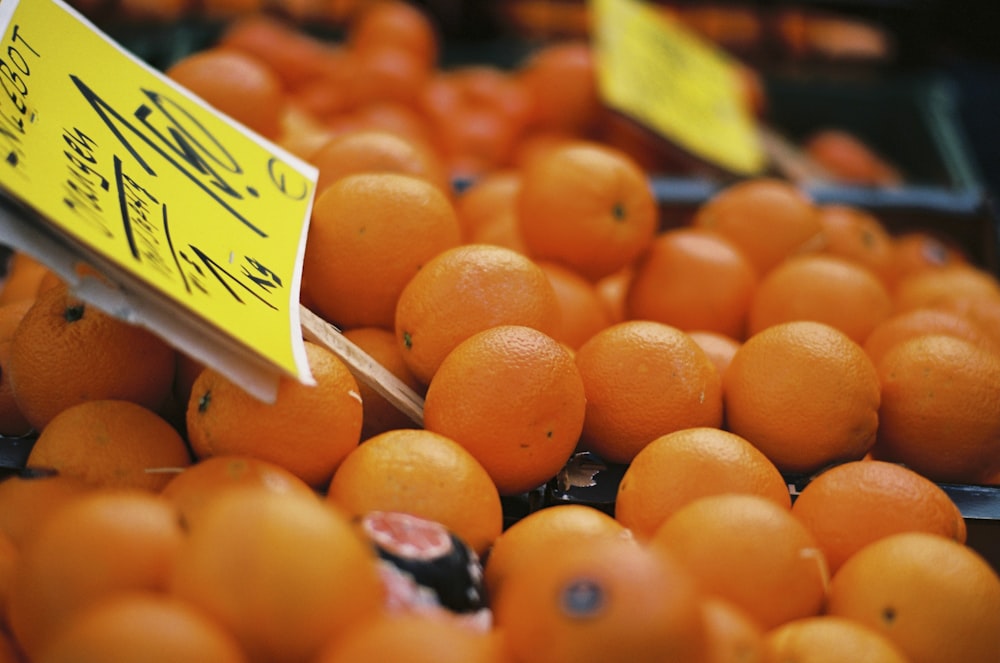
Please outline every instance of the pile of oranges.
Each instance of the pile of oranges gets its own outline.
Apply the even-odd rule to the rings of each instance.
[[[305,341],[315,387],[284,379],[270,405],[146,331],[80,301],[66,282],[25,254],[15,254],[0,293],[0,435],[33,442],[25,470],[0,480],[0,662],[184,661],[326,663],[405,660],[509,663],[629,660],[677,663],[861,661],[995,663],[1000,649],[1000,575],[966,543],[966,522],[940,483],[1000,484],[1000,281],[959,249],[923,231],[892,235],[872,213],[842,205],[820,205],[783,179],[757,178],[726,186],[681,227],[663,228],[639,142],[614,142],[627,125],[600,107],[587,48],[579,44],[551,44],[515,72],[478,67],[438,71],[433,27],[423,14],[398,0],[386,0],[357,17],[345,44],[322,43],[261,15],[240,20],[215,47],[179,62],[168,74],[320,169],[303,266],[302,301],[424,398],[422,426],[402,416],[325,345]],[[416,577],[391,573],[360,521],[372,513],[401,513],[443,527],[472,552],[464,576],[484,589],[487,619],[443,606]],[[613,514],[579,504],[549,505],[505,526],[504,500],[547,485],[579,450],[624,467]],[[388,531],[420,563],[437,547],[423,528]],[[788,477],[809,479],[793,501]]]

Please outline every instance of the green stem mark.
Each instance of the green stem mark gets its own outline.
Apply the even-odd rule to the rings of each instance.
[[[64,311],[64,317],[66,321],[70,323],[79,321],[84,317],[85,309],[85,305],[81,303],[67,307]]]
[[[612,215],[613,219],[617,222],[624,222],[626,219],[626,212],[624,204],[620,202],[618,202],[613,205],[612,210]]]
[[[412,337],[409,332],[403,331],[403,342],[406,349],[412,349]]]
[[[198,402],[198,412],[202,414],[206,412],[210,404],[211,400],[211,391],[209,390],[204,393],[200,398]]]

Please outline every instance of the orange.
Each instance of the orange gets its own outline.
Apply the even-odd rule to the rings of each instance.
[[[0,283],[0,305],[4,305],[25,300],[30,301],[34,300],[38,293],[43,278],[51,272],[45,264],[28,254],[21,251],[13,251],[6,264],[6,271],[0,270],[3,275],[3,279]]]
[[[925,531],[966,543],[966,524],[959,509],[943,489],[928,479],[901,465],[875,460],[859,460],[838,465],[824,471],[810,481],[795,499],[791,512],[803,521],[816,538],[833,573],[853,554],[865,545],[890,534],[906,531]]]
[[[758,278],[754,266],[732,242],[723,236],[694,228],[679,228],[666,231],[657,236],[636,262],[625,300],[625,313],[628,318],[654,320],[688,331],[697,329],[718,332],[737,339],[744,338],[748,312],[757,290]]]
[[[266,63],[288,89],[297,89],[306,81],[320,77],[331,60],[335,60],[341,46],[317,38],[291,22],[267,13],[257,12],[231,18],[220,34],[218,44],[227,48],[243,51]]]
[[[33,445],[26,461],[27,469],[37,471],[52,471],[58,474],[75,477],[99,487],[128,488],[158,491],[170,480],[173,472],[188,466],[192,460],[184,440],[174,427],[154,412],[129,401],[93,400],[74,405],[60,412],[42,431]]]
[[[8,599],[17,564],[19,560],[20,550],[9,536],[0,531],[0,630],[7,630]]]
[[[279,135],[283,110],[286,100],[285,91],[279,77],[269,65],[245,51],[218,46],[196,51],[185,56],[167,68],[165,72],[167,76],[199,97],[217,110],[229,116],[265,138],[274,139]]]
[[[459,343],[475,333],[499,325],[525,325],[550,334],[556,331],[559,321],[558,304],[554,290],[545,273],[535,262],[514,250],[492,245],[472,244],[445,250],[427,262],[406,285],[398,299],[395,317],[395,333],[406,364],[420,381],[427,385],[447,354]]]
[[[597,332],[611,325],[611,317],[595,284],[576,272],[557,263],[538,261],[539,265],[547,275],[555,291],[561,320],[558,330],[553,334],[554,338],[572,349],[576,349]]]
[[[533,328],[517,325],[499,325],[474,334],[459,344],[447,355],[430,381],[424,402],[424,427],[454,440],[465,448],[482,464],[502,495],[511,495],[534,489],[556,475],[573,453],[583,428],[586,400],[580,373],[570,352],[555,339]]]
[[[972,322],[984,333],[988,336],[992,346],[996,349],[1000,348],[1000,298],[987,294],[979,296],[975,295],[958,297],[940,302],[934,308],[957,313]]]
[[[81,609],[99,599],[124,590],[165,590],[183,538],[174,507],[162,497],[142,491],[101,489],[81,495],[54,511],[22,549],[9,597],[9,625],[17,641],[32,661],[62,625]]]
[[[581,443],[606,461],[627,464],[646,445],[661,436],[677,430],[701,426],[720,427],[723,414],[721,379],[713,363],[690,336],[675,328],[659,322],[635,320],[616,324],[597,333],[577,350],[576,361],[583,380],[587,403]]]
[[[598,293],[602,299],[613,323],[625,321],[625,299],[633,270],[630,266],[597,280],[595,284]]]
[[[40,663],[127,663],[141,660],[147,663],[243,663],[247,661],[234,637],[188,603],[160,593],[132,591],[117,593],[82,609],[57,631],[36,660]]]
[[[742,342],[720,333],[703,330],[692,330],[687,333],[701,348],[715,365],[720,375],[724,374],[732,359]]]
[[[0,341],[9,341],[12,337],[21,320],[34,303],[34,297],[17,300],[0,305]]]
[[[519,662],[578,663],[616,660],[667,663],[700,663],[706,660],[707,642],[700,606],[700,595],[693,578],[667,555],[659,555],[632,540],[608,537],[590,540],[585,546],[557,545],[529,565],[507,578],[493,608],[496,626],[512,659]]]
[[[882,221],[872,213],[847,204],[827,203],[818,206],[819,216],[826,242],[825,252],[852,260],[870,269],[888,286],[892,283],[894,271],[894,240]]]
[[[151,409],[159,408],[169,396],[174,376],[176,351],[162,339],[143,327],[127,323],[75,297],[64,283],[39,295],[31,309],[25,313],[11,341],[9,368],[11,384],[20,411],[38,432],[55,416],[71,405],[94,399],[126,399]]]
[[[404,138],[412,144],[425,147],[430,151],[431,159],[440,169],[441,182],[445,191],[451,191],[451,183],[444,166],[444,162],[436,151],[429,123],[414,105],[400,102],[385,101],[381,102],[370,102],[356,109],[351,116],[361,131],[383,131]]]
[[[894,236],[893,265],[894,278],[898,280],[929,269],[933,270],[943,267],[968,264],[968,257],[963,249],[957,246],[955,242],[936,233],[925,230],[913,230]]]
[[[869,626],[895,643],[912,663],[943,663],[957,661],[987,663],[995,660],[1000,647],[1000,578],[992,567],[971,548],[947,538],[921,532],[911,532],[892,535],[870,544],[853,555],[834,576],[831,582],[826,613],[844,617]]]
[[[280,494],[249,488],[224,491],[208,503],[178,552],[170,587],[171,594],[190,603],[235,635],[251,661],[311,661],[329,639],[341,636],[383,611],[384,590],[373,550],[364,542],[347,515],[329,503],[288,493]]]
[[[899,186],[904,180],[898,170],[859,137],[845,130],[828,128],[817,131],[807,137],[802,147],[805,153],[828,171],[835,181],[853,185],[870,186]]]
[[[348,89],[349,98],[355,108],[362,108],[367,105],[379,103],[396,103],[416,107],[424,88],[435,72],[407,49],[396,45],[384,45],[350,52],[347,65],[353,70],[354,76]]]
[[[868,626],[851,619],[828,615],[820,615],[791,621],[772,630],[765,635],[768,649],[776,661],[793,661],[797,663],[840,663],[844,661],[870,661],[874,663],[909,663],[910,659],[890,640]]]
[[[254,457],[230,455],[209,457],[196,463],[173,475],[160,491],[177,509],[180,522],[188,529],[197,520],[206,504],[221,491],[236,487],[256,487],[276,493],[292,493],[307,496],[316,494],[305,482],[281,466]]]
[[[536,130],[540,129],[584,137],[594,130],[601,114],[601,100],[598,94],[594,55],[590,43],[580,40],[552,41],[540,46],[518,65],[517,74],[527,86],[532,96],[532,109],[530,126]]]
[[[478,630],[457,620],[418,614],[403,614],[372,620],[326,646],[315,659],[315,663],[385,663],[389,661],[406,661],[410,663],[501,663],[498,638],[490,633]]]
[[[511,165],[514,148],[523,132],[531,109],[530,93],[522,82],[512,73],[496,66],[477,64],[470,64],[436,72],[424,88],[417,104],[429,121],[437,144],[449,165],[452,175],[459,178],[476,177]]]
[[[362,350],[416,393],[421,394],[425,388],[416,378],[406,365],[403,359],[402,352],[395,339],[394,333],[387,329],[376,327],[359,327],[344,331],[344,337],[355,344]],[[414,421],[369,385],[359,380],[358,387],[363,406],[363,419],[361,439],[365,440],[379,433],[395,429],[417,427]]]
[[[516,214],[516,201],[519,194],[522,180],[520,171],[516,169],[503,169],[485,174],[471,181],[459,191],[455,199],[455,207],[462,231],[463,241],[474,244],[476,236],[486,232],[496,221],[499,217],[506,216],[513,218],[510,214]]]
[[[726,236],[742,250],[761,276],[787,257],[796,253],[821,249],[824,243],[821,224],[816,206],[810,197],[792,183],[772,178],[753,178],[725,187],[700,206],[692,220],[693,226],[714,230]]]
[[[607,513],[583,504],[568,503],[559,504],[533,511],[513,523],[494,541],[484,562],[484,582],[491,600],[495,601],[505,583],[539,560],[547,556],[550,550],[565,546],[587,546],[594,538],[630,538],[631,534],[624,526]]]
[[[349,47],[357,52],[390,47],[401,48],[427,67],[437,64],[439,45],[438,27],[431,15],[415,5],[404,0],[379,0],[375,2],[359,3],[359,8],[347,23],[347,35]]]
[[[748,338],[734,356],[723,378],[723,389],[727,428],[763,451],[783,473],[813,473],[834,462],[861,459],[874,443],[879,422],[880,385],[875,369],[861,347],[839,330],[819,322],[799,321],[774,325]]]
[[[424,179],[438,187],[444,194],[449,194],[451,187],[443,162],[429,147],[409,138],[385,130],[373,129],[359,129],[332,136],[309,155],[308,161],[319,169],[316,190],[320,195],[331,183],[350,174],[389,172]]]
[[[807,254],[789,258],[765,275],[756,291],[748,312],[748,331],[751,335],[777,323],[806,320],[825,323],[840,330],[857,343],[863,343],[872,330],[892,313],[892,302],[887,288],[877,276],[867,268],[841,257],[823,254]]]
[[[325,486],[341,461],[360,441],[363,409],[356,379],[342,360],[324,346],[306,341],[305,348],[309,366],[316,385],[307,385],[291,377],[280,377],[275,402],[267,403],[257,399],[218,371],[210,368],[201,373],[194,384],[187,410],[187,426],[189,441],[196,457],[200,459],[218,455],[248,455],[274,463],[290,471],[314,488]]]
[[[20,549],[54,510],[95,487],[76,477],[44,473],[39,474],[25,473],[24,475],[10,474],[0,480],[0,532],[9,538]]]
[[[308,283],[310,299],[318,314],[342,328],[369,326],[392,328],[397,301],[408,282],[430,259],[460,243],[460,230],[454,209],[446,194],[429,182],[412,176],[392,173],[366,173],[342,177],[327,187],[314,202],[302,270],[303,281]]]
[[[747,613],[730,602],[715,596],[705,596],[702,602],[702,611],[708,637],[709,645],[708,663],[767,663],[769,659],[764,630],[750,618]]]
[[[982,328],[970,319],[954,311],[934,308],[918,308],[895,314],[876,326],[866,339],[863,348],[876,366],[887,352],[899,342],[915,337],[930,334],[941,334],[963,339],[985,349],[1000,349],[1000,344],[996,344]]]
[[[428,430],[400,429],[385,432],[368,439],[348,455],[333,477],[327,490],[327,499],[340,507],[350,516],[359,517],[373,511],[402,512],[441,523],[481,555],[501,532],[503,519],[500,497],[488,473],[472,455],[452,439]]]
[[[962,299],[983,297],[1000,300],[1000,280],[992,273],[980,268],[967,264],[963,264],[930,271],[921,272],[899,280],[893,295],[893,305],[897,312],[906,311],[918,308],[942,305]]]
[[[732,433],[715,428],[700,427],[680,430],[657,438],[644,447],[631,461],[619,483],[615,507],[615,518],[642,539],[650,539],[660,525],[681,507],[699,497],[722,493],[750,493],[763,496],[786,508],[791,506],[789,491],[783,478],[773,463],[748,441]]]
[[[594,281],[628,265],[648,247],[658,227],[658,207],[649,181],[643,170],[625,153],[595,142],[571,141],[554,146],[522,166],[523,180],[517,206],[522,236],[529,253],[535,258],[562,263]]]
[[[942,335],[925,335],[901,342],[888,350],[877,366],[881,389],[878,438],[872,452],[875,457],[903,464],[937,482],[973,482],[989,476],[1000,468],[1000,396],[995,388],[1000,382],[1000,355],[958,338]]]
[[[788,509],[761,495],[741,493],[725,493],[697,498],[675,511],[656,531],[650,543],[654,550],[663,550],[679,561],[683,568],[693,575],[706,593],[720,597],[741,609],[763,629],[768,630],[793,619],[819,614],[825,598],[828,575],[824,556],[812,534]]]
[[[11,348],[11,340],[7,339],[0,339],[0,435],[15,437],[27,435],[32,432],[32,427],[21,411],[14,394],[9,375],[9,367]]]

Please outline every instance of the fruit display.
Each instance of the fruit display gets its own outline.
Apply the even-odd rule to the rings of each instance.
[[[929,225],[920,216],[828,198],[778,173],[708,182],[707,195],[680,203],[657,188],[665,172],[691,174],[689,160],[600,102],[588,43],[575,39],[549,41],[515,66],[441,64],[444,45],[429,14],[402,0],[377,0],[344,12],[343,36],[326,40],[261,7],[233,15],[214,41],[172,62],[165,73],[269,140],[317,167],[318,181],[302,263],[301,302],[420,395],[422,422],[403,416],[321,341],[304,341],[315,386],[282,376],[274,403],[257,400],[221,372],[78,297],[69,284],[29,254],[8,248],[0,297],[0,663],[110,662],[361,663],[368,661],[754,663],[875,660],[896,663],[996,663],[1000,647],[1000,561],[977,525],[1000,521],[1000,281],[994,248],[969,239],[967,218]],[[910,166],[830,132],[806,149],[818,163],[864,165],[841,183],[865,191],[905,187]],[[978,513],[958,498],[964,491],[981,499]]]

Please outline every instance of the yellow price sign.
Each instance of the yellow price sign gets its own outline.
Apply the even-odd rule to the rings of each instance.
[[[60,233],[114,267],[140,290],[161,298],[182,315],[195,317],[194,327],[216,331],[246,354],[307,383],[312,381],[305,355],[299,322],[300,268],[317,171],[219,112],[124,50],[60,0],[2,0],[0,14],[0,186]]]
[[[725,169],[743,175],[759,174],[767,164],[752,115],[744,102],[736,66],[725,54],[702,40],[662,12],[638,0],[591,0],[599,87],[606,103],[659,133],[692,153]]]

